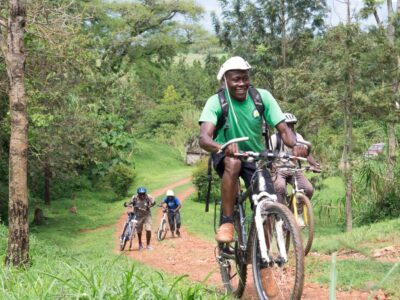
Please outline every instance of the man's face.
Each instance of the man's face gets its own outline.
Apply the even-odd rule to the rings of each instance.
[[[139,193],[138,196],[140,200],[146,199],[145,198],[145,194],[143,193]]]
[[[225,75],[227,87],[231,96],[237,100],[244,100],[246,99],[247,91],[250,85],[249,71],[245,70],[232,70],[226,72]]]

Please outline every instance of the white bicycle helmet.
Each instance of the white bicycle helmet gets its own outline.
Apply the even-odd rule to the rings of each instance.
[[[297,119],[293,114],[289,113],[284,113],[285,121],[287,123],[297,123],[298,120]]]
[[[172,190],[167,190],[166,194],[167,198],[169,196],[174,196],[174,191]]]

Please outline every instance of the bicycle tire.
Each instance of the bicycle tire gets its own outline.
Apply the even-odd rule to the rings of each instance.
[[[279,296],[279,299],[286,299],[297,300],[301,298],[304,282],[304,255],[301,236],[299,232],[299,229],[289,208],[281,204],[273,202],[266,204],[266,208],[262,215],[266,217],[264,223],[266,243],[268,254],[271,259],[271,264],[262,263],[256,226],[251,232],[252,250],[251,254],[254,282],[259,299],[265,300]],[[292,235],[292,247],[293,251],[287,252],[288,260],[284,262],[279,252],[277,244],[275,226],[282,226],[283,233]],[[282,225],[278,224],[282,221]]]
[[[247,276],[247,269],[246,256],[244,252],[239,248],[239,241],[243,243],[242,239],[243,239],[241,231],[239,214],[235,211],[234,218],[234,225],[235,231],[234,242],[229,244],[221,243],[218,244],[219,255],[218,257],[220,269],[221,276],[223,281],[226,292],[236,297],[240,298],[243,294],[245,288]]]
[[[290,209],[293,213],[293,201],[297,201],[297,203],[303,204],[303,215],[305,227],[301,228],[300,232],[302,236],[304,252],[305,257],[311,249],[313,241],[314,235],[314,217],[312,204],[308,197],[303,194],[299,193],[295,195],[295,199],[292,198],[290,204]],[[286,245],[286,249],[289,250],[290,240],[290,236],[287,236]]]
[[[131,250],[132,246],[133,239],[135,238],[136,228],[133,224],[133,226],[131,225],[132,226],[131,231],[130,237],[129,240],[130,241],[129,246],[129,250]]]
[[[166,222],[168,222],[164,219],[163,218],[158,229],[157,233],[157,237],[158,241],[161,241],[165,239],[167,232],[167,226]]]
[[[120,251],[123,251],[124,250],[128,240],[129,239],[128,234],[128,224],[126,223],[123,230],[121,237],[120,246]]]

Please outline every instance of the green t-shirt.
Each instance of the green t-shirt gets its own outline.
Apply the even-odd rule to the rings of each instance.
[[[249,141],[240,142],[239,147],[241,151],[262,151],[265,147],[264,139],[262,135],[262,120],[248,92],[245,101],[238,101],[232,98],[232,106],[229,103],[229,112],[227,118],[229,121],[229,129],[225,130],[223,126],[217,134],[215,141],[218,143],[223,144],[231,139],[241,137],[249,137]],[[274,127],[282,121],[284,120],[284,116],[278,104],[272,95],[267,90],[261,89],[257,89],[261,96],[265,109],[264,113],[265,119],[270,126]],[[221,106],[218,97],[218,93],[208,99],[200,117],[199,123],[206,122],[211,122],[216,126],[218,120],[222,113]],[[228,103],[229,100],[226,89],[225,94]],[[233,107],[234,114],[232,112],[232,107]]]

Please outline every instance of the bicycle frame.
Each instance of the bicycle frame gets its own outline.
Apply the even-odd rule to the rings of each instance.
[[[305,171],[309,170],[309,167],[302,168],[295,166],[297,167],[290,167],[286,166],[284,167],[277,167],[282,170],[291,172],[293,180],[294,181],[289,184],[291,184],[293,189],[290,194],[289,192],[288,195],[288,205],[290,205],[290,201],[293,208],[293,213],[296,220],[298,219],[298,207],[297,203],[296,198],[295,196],[299,193],[303,195],[305,195],[304,189],[299,189],[298,186],[298,182],[296,174],[298,172]],[[308,222],[307,209],[304,214],[304,219],[307,224],[307,220]],[[287,187],[289,183],[286,183]]]

